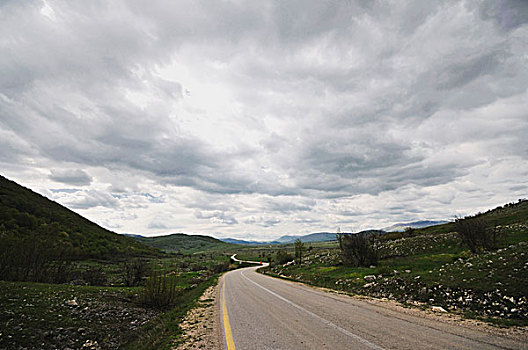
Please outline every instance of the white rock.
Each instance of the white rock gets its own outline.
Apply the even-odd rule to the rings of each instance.
[[[364,276],[364,280],[368,282],[371,282],[376,280],[376,276],[374,275],[366,275],[368,276]]]
[[[76,300],[74,299],[70,300],[67,300],[65,303],[66,305],[71,306],[78,306],[78,304]]]
[[[448,312],[445,309],[440,306],[432,306],[432,311],[439,312]]]

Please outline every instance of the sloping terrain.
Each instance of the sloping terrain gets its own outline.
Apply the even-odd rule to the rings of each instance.
[[[37,244],[49,247],[54,246],[68,252],[68,256],[78,258],[88,257],[102,259],[120,256],[159,255],[158,251],[135,240],[107,230],[90,221],[76,213],[12,181],[0,176],[0,238],[0,251],[6,252],[16,246],[24,245],[27,249],[31,246]]]
[[[427,220],[423,221],[417,221],[406,223],[398,223],[382,229],[383,231],[390,232],[399,232],[403,231],[407,228],[409,227],[417,229],[418,228],[422,228],[426,227],[439,225],[444,224],[449,222],[447,221],[434,221]]]
[[[229,243],[223,242],[213,237],[200,235],[189,235],[181,233],[171,234],[171,235],[151,237],[134,237],[137,241],[158,249],[168,252],[178,252],[186,254],[201,252],[220,252],[233,250],[234,245]]]
[[[343,262],[339,246],[322,248],[315,247],[305,255],[302,264],[275,264],[265,273],[347,292],[392,299],[422,307],[441,306],[445,310],[483,319],[504,325],[528,325],[528,273],[528,201],[522,200],[516,203],[507,204],[473,216],[486,222],[490,230],[497,232],[497,240],[493,247],[473,254],[455,231],[455,224],[451,223],[415,230],[411,234],[398,232],[377,236],[375,242],[379,262],[370,266],[361,267],[347,266]]]

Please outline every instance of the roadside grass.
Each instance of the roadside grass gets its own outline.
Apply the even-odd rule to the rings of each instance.
[[[150,322],[144,327],[138,331],[137,338],[123,345],[123,349],[170,349],[179,344],[182,340],[182,332],[179,326],[188,310],[194,307],[205,290],[218,282],[218,275],[215,275],[194,288],[182,292],[178,297],[178,302],[176,306],[168,312],[161,314]]]
[[[145,309],[134,302],[138,288],[76,286],[23,282],[6,282],[0,281],[0,288],[0,348],[82,348],[87,341],[95,341],[104,348],[116,348],[125,340],[136,336],[136,331],[151,318],[159,313],[155,310]]]
[[[92,268],[102,268],[106,278],[105,286],[97,286],[0,281],[0,348],[81,348],[86,344],[95,344],[102,348],[127,348],[131,349],[168,348],[180,338],[179,322],[207,287],[215,283],[221,272],[239,267],[229,264],[229,255],[210,253],[206,254],[192,254],[150,259],[145,261],[151,271],[167,276],[176,282],[176,286],[179,293],[174,306],[169,310],[160,310],[143,305],[140,295],[144,287],[125,287],[122,275],[123,262],[90,260],[74,262],[72,268],[75,275],[82,276],[82,271]],[[86,281],[74,279],[73,283],[86,283]]]
[[[365,267],[356,267],[344,266],[341,262],[339,249],[315,249],[307,255],[302,265],[294,264],[274,265],[260,271],[271,275],[354,294],[358,294],[395,299],[405,304],[442,306],[446,309],[470,317],[477,318],[503,326],[518,325],[528,325],[528,243],[528,226],[525,222],[502,225],[496,250],[474,255],[463,245],[456,233],[445,232],[431,233],[430,229],[424,234],[420,229],[415,237],[398,237],[392,240],[382,240],[379,246],[380,259],[377,266]]]
[[[237,258],[243,260],[269,262],[269,259],[273,260],[279,250],[283,250],[294,256],[294,244],[274,244],[268,245],[244,246],[240,245],[233,250],[237,254]],[[338,248],[337,241],[329,241],[325,242],[313,242],[305,243],[305,253],[307,254],[319,252],[329,249],[334,249]]]

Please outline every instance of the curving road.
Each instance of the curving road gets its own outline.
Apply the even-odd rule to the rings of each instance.
[[[255,272],[258,266],[231,271],[224,276],[221,283],[222,323],[224,335],[224,347],[229,350],[270,349],[528,349],[528,344],[503,337],[495,336],[484,332],[434,320],[402,313],[347,296],[332,294],[300,284],[273,278]]]

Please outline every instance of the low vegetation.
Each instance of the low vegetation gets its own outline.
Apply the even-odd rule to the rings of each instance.
[[[163,252],[134,239],[108,231],[63,207],[0,176],[0,348],[76,348],[133,349],[170,348],[180,340],[179,322],[207,287],[216,282],[219,273],[237,267],[229,264],[229,254],[217,250],[202,252],[192,239],[190,245],[196,249],[180,249],[175,253]]]
[[[235,252],[240,260],[264,261],[272,263],[265,273],[346,292],[389,298],[421,307],[440,306],[447,310],[505,325],[528,325],[528,201],[524,200],[438,226],[380,235],[378,231],[355,234],[341,234],[336,241],[307,243],[300,241],[288,244],[266,244],[255,246],[239,246],[222,242],[210,237],[178,234],[154,238],[128,238],[106,230],[59,205],[0,176],[0,348],[80,348],[169,349],[177,345],[181,338],[180,321],[208,287],[216,283],[220,272],[245,266],[230,263],[229,257]]]
[[[375,243],[375,235],[370,235],[363,233],[356,234],[338,234],[337,238],[341,254],[343,264],[356,267],[366,267],[377,264],[378,259],[378,255]]]
[[[68,209],[34,192],[0,176],[0,263],[17,265],[24,261],[10,261],[26,250],[29,244],[39,258],[48,260],[79,259],[93,258],[98,259],[112,259],[129,255],[138,256],[161,256],[160,251],[138,242],[130,238],[107,230],[88,220]],[[2,280],[7,278],[1,275]]]
[[[201,235],[188,235],[180,233],[170,235],[151,237],[133,237],[138,241],[152,247],[166,252],[182,254],[205,253],[213,254],[216,253],[224,253],[233,251],[236,246],[232,244],[223,242],[215,238]]]
[[[453,223],[415,230],[410,234],[406,232],[366,237],[343,235],[334,246],[319,246],[315,243],[301,265],[287,263],[277,257],[264,273],[350,293],[397,300],[405,304],[423,307],[440,306],[448,311],[497,323],[504,326],[513,325],[528,325],[528,201],[522,200],[474,216],[460,219]],[[369,260],[368,256],[376,256],[379,261]],[[288,254],[286,250],[281,255]]]

